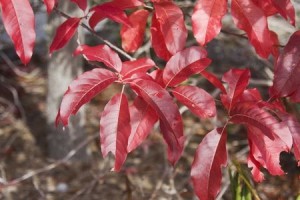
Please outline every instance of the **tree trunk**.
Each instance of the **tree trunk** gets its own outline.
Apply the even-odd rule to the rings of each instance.
[[[77,46],[76,40],[79,38],[75,35],[68,45],[53,54],[49,60],[48,67],[48,85],[47,108],[48,135],[47,137],[49,158],[60,159],[67,155],[70,151],[86,138],[86,134],[84,129],[85,119],[84,109],[82,107],[75,116],[71,118],[68,127],[65,127],[63,131],[62,127],[55,127],[55,120],[62,97],[68,86],[74,78],[83,72],[82,66],[83,64],[81,57],[73,57],[72,54]],[[54,10],[54,14],[49,17],[47,32],[48,31],[50,37],[50,41],[52,41],[57,28],[62,22],[66,20],[63,16],[59,16]],[[58,8],[72,16],[81,16],[83,13],[71,3],[68,1],[59,1]],[[82,148],[73,158],[77,160],[87,160],[86,148]],[[80,41],[82,42],[83,34],[78,31]]]

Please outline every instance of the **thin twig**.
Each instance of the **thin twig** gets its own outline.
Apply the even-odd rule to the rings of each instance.
[[[91,142],[98,137],[98,134],[94,134],[96,135],[91,136],[77,145],[74,149],[69,152],[64,158],[53,163],[49,165],[31,172],[27,173],[20,177],[13,180],[7,182],[3,184],[0,183],[0,190],[7,187],[18,184],[35,176],[40,174],[51,170],[57,167],[62,164],[66,163],[69,160],[82,148]]]
[[[80,25],[99,39],[107,45],[109,46],[117,52],[126,58],[130,60],[135,60],[134,58],[121,49],[115,45],[111,43],[111,42],[104,38],[92,29],[87,25],[85,23],[81,23]],[[55,7],[54,10],[62,16],[68,19],[72,17],[68,15],[62,11]]]

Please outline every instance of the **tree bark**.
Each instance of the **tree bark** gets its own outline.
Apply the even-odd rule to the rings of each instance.
[[[55,120],[62,97],[68,86],[77,76],[83,72],[82,66],[83,64],[81,57],[73,57],[72,54],[77,46],[76,40],[79,39],[83,43],[83,34],[78,31],[78,35],[75,35],[71,41],[64,48],[53,53],[49,60],[48,67],[48,85],[47,108],[47,113],[48,133],[47,137],[48,153],[49,157],[55,159],[61,159],[82,141],[87,137],[84,129],[85,119],[84,108],[81,108],[75,116],[71,117],[68,127],[63,128],[61,127],[55,127]],[[66,19],[54,12],[49,18],[47,31],[51,42],[55,34],[57,27]],[[59,1],[58,8],[72,16],[80,16],[84,14],[81,11],[68,1]],[[75,160],[87,160],[86,148],[82,148],[74,157]]]

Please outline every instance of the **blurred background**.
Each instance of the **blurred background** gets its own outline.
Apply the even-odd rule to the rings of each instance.
[[[183,118],[187,141],[183,155],[174,169],[169,165],[166,156],[166,149],[157,125],[147,140],[136,150],[129,155],[121,173],[111,172],[114,157],[102,158],[99,140],[99,115],[108,101],[120,88],[114,85],[98,95],[72,118],[69,126],[65,128],[54,126],[55,117],[63,94],[72,80],[82,72],[93,69],[93,64],[84,62],[80,57],[73,57],[72,53],[77,45],[77,38],[82,43],[93,45],[101,44],[101,40],[80,28],[77,36],[63,49],[48,56],[48,49],[56,29],[65,19],[54,11],[49,17],[41,1],[31,0],[35,12],[37,39],[32,60],[27,66],[23,66],[15,52],[14,48],[4,29],[2,21],[0,23],[0,200],[31,199],[51,200],[62,199],[105,200],[156,199],[160,200],[183,199],[197,199],[194,194],[189,175],[194,153],[203,136],[217,125],[222,125],[226,119],[226,114],[218,102],[219,92],[202,77],[196,76],[189,81],[204,89],[215,97],[218,108],[218,115],[215,119],[203,120],[195,117],[184,107],[180,108]],[[258,184],[253,182],[246,166],[248,146],[244,127],[235,125],[228,128],[229,139],[227,144],[231,161],[224,171],[221,191],[218,199],[234,199],[231,189],[232,181],[229,176],[241,177],[238,182],[242,186],[248,183],[260,199],[294,200],[300,193],[300,171],[292,154],[282,154],[281,163],[287,174],[281,177],[271,177],[265,171],[266,181]],[[252,77],[250,83],[251,88],[258,88],[266,100],[268,96],[268,87],[272,85],[274,59],[262,60],[256,54],[243,33],[234,26],[231,17],[228,13],[223,20],[222,32],[206,46],[212,62],[208,69],[221,78],[222,74],[233,67],[250,69]],[[296,28],[279,16],[269,17],[270,28],[279,35],[280,44],[284,46],[293,32],[300,28],[300,0],[292,0],[297,13]],[[122,42],[119,35],[120,25],[108,20],[103,20],[96,28],[99,35],[120,47]],[[189,33],[188,46],[197,45],[192,35],[190,18],[195,2],[191,0],[174,1],[184,12]],[[151,56],[159,67],[163,67],[165,63],[156,58],[150,46],[150,35],[148,26],[143,46],[132,56],[136,57]],[[72,16],[83,16],[82,12],[71,1],[60,1],[58,9]],[[300,119],[300,105],[291,105],[291,111]],[[91,5],[105,1],[88,1]]]

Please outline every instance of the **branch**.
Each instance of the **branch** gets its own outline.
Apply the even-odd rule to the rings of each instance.
[[[110,47],[123,56],[129,60],[135,60],[135,58],[134,58],[124,51],[115,45],[111,43],[111,42],[104,38],[95,31],[89,27],[89,26],[84,23],[79,24],[85,29],[88,31],[103,42],[104,43]],[[72,17],[57,8],[56,6],[54,9],[59,15],[60,15],[68,19],[69,18],[71,18]]]
[[[49,165],[31,172],[27,173],[20,177],[7,182],[2,183],[4,182],[2,180],[0,183],[0,191],[4,188],[11,186],[16,185],[35,176],[40,174],[51,170],[65,163],[73,157],[80,149],[84,147],[91,142],[97,138],[98,138],[99,135],[97,134],[93,134],[95,135],[91,136],[77,145],[74,149],[69,152],[64,158],[53,163]]]

